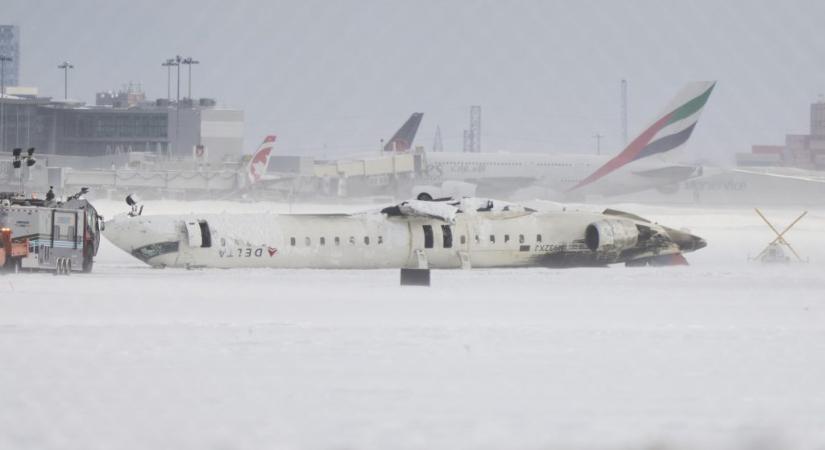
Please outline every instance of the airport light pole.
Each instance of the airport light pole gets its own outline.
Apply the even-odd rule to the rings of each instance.
[[[5,63],[13,60],[10,56],[0,55],[0,151],[5,149],[4,107],[5,103]]]
[[[64,70],[64,100],[68,100],[68,73],[69,69],[73,69],[74,67],[70,62],[65,61],[57,67]]]
[[[177,71],[177,78],[176,101],[176,109],[175,132],[175,143],[173,148],[176,152],[178,150],[179,138],[179,123],[180,113],[179,115],[180,107],[180,66],[182,59],[180,55],[176,55],[175,59],[175,64]]]
[[[628,143],[628,99],[627,80],[622,78],[620,88],[621,86],[621,120],[623,143],[626,146]]]
[[[192,97],[192,82],[191,78],[192,72],[192,65],[199,64],[199,61],[195,60],[191,57],[187,57],[181,61],[182,64],[186,64],[188,67],[188,97],[191,101]]]
[[[178,65],[174,59],[168,59],[160,65],[167,68],[167,101],[171,101],[171,67]]]
[[[180,65],[183,59],[180,55],[176,55],[175,60],[174,58],[176,70],[176,106],[179,110],[180,92]]]
[[[601,140],[604,136],[598,133],[598,132],[593,136],[596,140],[596,147],[597,155],[600,155],[600,144]]]

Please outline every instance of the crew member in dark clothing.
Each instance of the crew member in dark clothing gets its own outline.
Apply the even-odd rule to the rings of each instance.
[[[50,186],[50,188],[46,195],[46,201],[50,202],[54,200],[55,199],[55,195],[53,191],[53,186]]]

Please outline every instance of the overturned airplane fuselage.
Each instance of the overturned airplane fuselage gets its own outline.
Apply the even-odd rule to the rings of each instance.
[[[249,267],[343,269],[375,269],[382,268],[441,269],[483,267],[577,267],[625,263],[632,265],[683,263],[682,253],[697,250],[707,245],[701,238],[652,223],[631,214],[608,210],[601,214],[575,211],[541,212],[519,206],[479,199],[466,198],[461,200],[440,202],[410,201],[378,211],[353,214],[237,214],[166,216],[118,216],[106,223],[105,235],[112,243],[150,265],[157,267],[200,267],[233,268]]]

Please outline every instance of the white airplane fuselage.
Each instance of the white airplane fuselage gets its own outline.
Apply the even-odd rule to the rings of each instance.
[[[430,183],[442,183],[446,181],[462,181],[475,184],[482,189],[488,187],[494,191],[498,188],[504,190],[509,186],[516,188],[534,185],[562,194],[567,193],[598,168],[610,160],[610,156],[569,154],[489,153],[466,153],[430,152],[425,155],[425,180]],[[576,195],[616,195],[673,185],[694,176],[698,170],[695,166],[667,163],[655,158],[637,161],[620,168],[611,174],[577,190]]]
[[[428,217],[392,216],[377,212],[356,214],[300,215],[261,214],[116,217],[106,223],[105,236],[117,246],[152,266],[163,267],[205,267],[228,268],[251,267],[337,269],[421,268],[448,269],[466,267],[562,267],[603,265],[663,254],[679,253],[683,249],[668,237],[673,231],[648,222],[584,212],[539,212],[521,209],[502,211],[472,211],[457,213],[453,222]],[[602,246],[593,251],[585,242],[586,229],[594,224],[609,224],[611,241],[602,239]],[[637,233],[637,222],[666,238],[654,248],[629,234]],[[705,246],[700,238],[689,236],[695,240],[688,251]],[[615,236],[616,246],[611,246]]]
[[[675,188],[675,184],[699,173],[699,168],[691,165],[673,163],[676,154],[687,142],[715,85],[712,81],[690,82],[682,88],[660,114],[619,152],[610,156],[578,154],[460,153],[431,152],[425,154],[424,172],[430,183],[457,181],[475,184],[479,187],[505,192],[508,186],[519,188],[532,184],[565,196],[580,197],[586,195],[599,195],[606,196],[640,191],[652,188],[667,190]]]

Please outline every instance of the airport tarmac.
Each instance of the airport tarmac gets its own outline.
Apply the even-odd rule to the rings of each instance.
[[[682,208],[630,205],[610,205],[706,238],[710,246],[688,256],[691,267],[544,270],[540,269],[435,271],[431,288],[399,288],[397,271],[191,270],[151,269],[104,241],[93,274],[56,277],[46,273],[0,276],[0,448],[218,448],[451,448],[821,448],[825,443],[825,359],[825,237],[825,210],[813,210],[786,236],[809,264],[768,266],[747,262],[774,236],[750,208]],[[169,212],[278,211],[308,212],[331,209],[317,205],[152,202],[146,205],[145,214]],[[763,210],[780,227],[789,223],[800,211],[791,208]],[[98,202],[98,209],[108,217],[127,208],[118,202]],[[358,210],[351,206],[338,206],[337,211]]]

